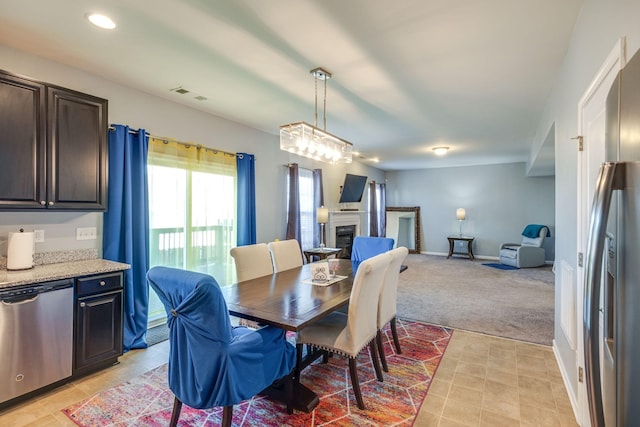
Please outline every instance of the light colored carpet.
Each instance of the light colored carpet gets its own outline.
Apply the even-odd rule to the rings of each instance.
[[[551,346],[554,332],[554,276],[550,266],[515,270],[501,270],[482,265],[486,260],[470,260],[457,257],[448,259],[442,256],[410,254],[404,263],[409,268],[399,275],[397,313],[399,317],[423,321],[444,326]]]

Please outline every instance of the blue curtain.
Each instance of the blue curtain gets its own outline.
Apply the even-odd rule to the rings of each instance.
[[[254,244],[256,243],[256,216],[255,181],[255,158],[253,154],[237,153],[236,157],[237,161],[237,245],[240,246]]]
[[[124,349],[147,348],[146,337],[148,310],[148,287],[146,276],[149,264],[149,217],[147,171],[147,160],[148,138],[144,129],[132,130],[127,126],[111,125],[115,129],[109,132],[109,177],[108,210],[104,215],[103,224],[103,258],[128,264],[132,267],[124,272],[124,293],[123,300],[124,322]]]

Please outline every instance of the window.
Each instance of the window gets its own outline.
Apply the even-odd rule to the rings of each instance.
[[[212,275],[222,287],[236,281],[234,264],[229,252],[236,244],[236,168],[235,157],[203,148],[158,140],[151,138],[149,144],[148,167],[150,221],[149,240],[150,267],[160,265],[198,271]],[[165,317],[164,308],[153,292],[150,292],[149,313],[149,323],[157,322],[159,316]]]
[[[299,184],[300,218],[300,241],[302,249],[308,249],[316,246],[317,236],[316,230],[317,226],[315,219],[315,212],[316,208],[315,203],[315,196],[313,171],[308,169],[298,168]],[[287,194],[290,194],[289,189],[290,187],[289,176],[287,175]]]

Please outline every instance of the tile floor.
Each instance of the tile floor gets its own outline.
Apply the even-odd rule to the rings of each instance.
[[[431,385],[427,396],[415,421],[414,427],[466,427],[471,426],[494,427],[506,427],[577,426],[573,412],[553,351],[550,347],[456,330],[451,340]]]
[[[454,334],[414,425],[415,427],[484,426],[498,427],[559,426],[577,426],[552,350],[547,347],[457,330]],[[0,426],[76,426],[59,410],[104,389],[111,387],[166,362],[168,349],[168,341],[143,350],[132,351],[122,356],[120,364],[68,384],[18,405],[0,412]]]

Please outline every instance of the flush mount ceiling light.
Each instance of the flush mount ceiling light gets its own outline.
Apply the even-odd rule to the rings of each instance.
[[[442,156],[448,153],[449,147],[447,146],[438,146],[440,147],[435,147],[432,149],[435,154],[439,156]]]
[[[113,20],[106,16],[101,14],[94,13],[90,13],[86,15],[86,16],[89,21],[94,25],[104,29],[115,29],[116,25]]]
[[[331,163],[341,162],[352,163],[352,158],[353,144],[327,132],[326,131],[326,81],[332,77],[332,74],[322,68],[315,68],[309,72],[314,76],[315,84],[315,124],[311,125],[305,122],[299,122],[287,124],[280,126],[280,148],[282,150],[306,157]],[[324,99],[323,118],[324,120],[323,129],[317,128],[317,101],[318,95],[317,84],[318,80],[324,80]]]

